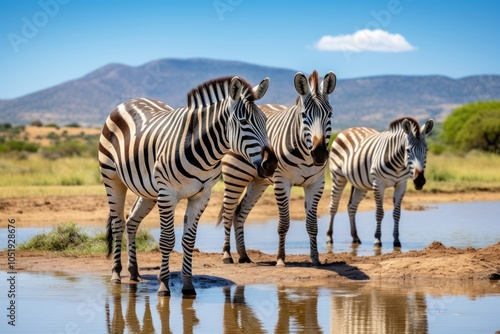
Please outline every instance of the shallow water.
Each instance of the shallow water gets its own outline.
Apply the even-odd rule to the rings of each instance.
[[[434,241],[439,241],[448,247],[464,248],[469,247],[481,248],[496,243],[500,241],[500,227],[498,217],[500,217],[500,202],[467,202],[463,203],[432,204],[425,205],[426,211],[402,211],[400,223],[400,236],[403,252],[411,250],[421,250]],[[358,255],[373,255],[375,251],[373,245],[375,226],[375,211],[357,213],[357,224],[358,234],[363,243],[359,246],[352,249],[348,217],[346,212],[338,213],[334,227],[334,252],[354,252]],[[248,222],[245,226],[245,237],[247,249],[256,249],[268,254],[276,254],[278,241],[277,228],[277,219],[271,219],[263,222]],[[196,242],[196,246],[200,251],[209,252],[221,252],[224,234],[223,228],[216,228],[214,223],[203,222],[199,224]],[[309,254],[309,241],[304,222],[293,220],[286,238],[286,250],[288,254]],[[393,223],[391,210],[387,210],[382,225],[382,253],[393,252],[393,239],[392,235]],[[329,221],[329,216],[323,216],[318,219],[318,248],[320,253],[327,253],[326,232]],[[20,243],[39,233],[51,231],[51,227],[44,228],[17,228],[17,243]],[[180,240],[182,235],[182,227],[176,227],[176,243],[175,250],[182,252]],[[6,245],[7,233],[6,228],[0,228],[0,245]],[[159,228],[155,228],[150,230],[157,240],[160,234]],[[104,228],[90,227],[90,233]],[[232,251],[236,250],[233,236],[232,238]]]
[[[108,333],[199,332],[240,332],[244,330],[254,333],[281,332],[420,333],[477,333],[482,332],[493,333],[500,329],[498,306],[500,302],[500,283],[482,282],[478,283],[466,282],[457,286],[450,282],[434,282],[395,286],[381,285],[371,282],[351,282],[329,286],[296,288],[271,285],[236,286],[231,282],[218,277],[195,276],[194,280],[198,295],[195,299],[182,299],[179,273],[173,273],[172,298],[157,298],[158,284],[155,278],[146,276],[149,281],[138,284],[112,285],[108,283],[109,277],[89,276],[74,277],[60,274],[17,273],[16,278],[16,295],[14,299],[16,307],[16,332],[49,333]],[[403,251],[423,249],[436,239],[453,248],[483,247],[500,241],[498,222],[500,205],[497,201],[430,205],[426,211],[403,211],[400,228]],[[259,223],[247,223],[246,230],[247,248],[274,254],[277,243],[276,219]],[[363,243],[355,251],[360,255],[373,255],[374,212],[359,212],[358,217],[358,233]],[[201,223],[199,229],[196,245],[201,251],[220,252],[224,231],[209,223]],[[286,244],[288,254],[306,254],[310,251],[304,222],[292,221]],[[352,252],[347,213],[339,213],[334,232],[334,252]],[[0,277],[0,308],[3,312],[0,323],[0,334],[13,332],[7,317],[10,298],[7,298],[9,273],[1,272]],[[387,210],[383,225],[383,252],[392,252],[392,214]],[[49,232],[51,227],[43,228],[17,228],[16,242],[19,243],[40,232]],[[321,253],[326,253],[325,236],[329,216],[319,218],[318,246]],[[7,229],[0,229],[0,245],[7,245]],[[177,228],[176,249],[180,251],[180,235],[183,229]],[[159,236],[159,229],[152,229],[153,234]]]
[[[0,333],[139,333],[233,333],[237,332],[266,333],[310,332],[318,333],[493,333],[500,328],[498,308],[500,301],[500,284],[485,282],[460,284],[444,283],[439,286],[423,285],[385,285],[363,282],[338,283],[330,286],[312,287],[295,287],[264,285],[237,286],[221,277],[194,276],[194,281],[198,294],[194,299],[181,298],[181,285],[179,273],[173,273],[172,297],[156,297],[158,283],[154,277],[146,275],[146,283],[114,285],[108,282],[109,277],[89,276],[76,277],[59,274],[37,273],[19,273],[16,277],[16,328],[8,326],[6,318],[8,301],[2,298],[0,307],[3,311],[0,324]],[[2,294],[8,289],[3,271],[0,287]]]

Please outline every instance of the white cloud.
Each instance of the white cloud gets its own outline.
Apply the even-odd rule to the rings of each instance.
[[[315,48],[321,51],[338,51],[361,52],[365,51],[388,52],[398,52],[411,51],[416,49],[400,34],[392,34],[386,31],[379,29],[374,30],[362,29],[350,35],[342,35],[332,36],[328,35],[324,36],[315,44]]]

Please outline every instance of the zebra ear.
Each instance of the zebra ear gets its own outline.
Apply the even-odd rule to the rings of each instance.
[[[425,135],[429,135],[432,131],[434,124],[434,120],[431,118],[421,127],[420,132]]]
[[[299,72],[295,75],[294,80],[294,85],[296,90],[298,94],[302,96],[306,95],[310,93],[310,89],[307,78],[306,78],[304,74],[300,72]]]
[[[413,130],[412,132],[412,127],[410,123],[411,122],[406,119],[404,119],[402,123],[402,127],[406,134],[409,135],[414,135]]]
[[[232,78],[232,79],[229,86],[229,94],[232,100],[238,101],[241,98],[242,88],[243,85],[241,79],[238,77],[236,76]]]
[[[266,93],[269,86],[270,80],[267,76],[266,78],[262,80],[260,84],[252,88],[252,90],[255,96],[255,100],[260,100],[265,94]]]
[[[321,84],[321,90],[323,94],[328,95],[332,93],[336,87],[336,76],[333,72],[329,71],[325,76]]]

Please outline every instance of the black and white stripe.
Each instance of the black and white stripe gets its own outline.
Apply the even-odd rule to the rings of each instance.
[[[275,197],[279,208],[279,222],[278,226],[279,242],[277,265],[284,265],[285,257],[285,238],[290,224],[289,203],[291,186],[302,186],[305,192],[306,228],[309,235],[311,259],[314,265],[319,264],[316,236],[317,236],[317,206],[323,191],[325,172],[328,156],[328,144],[331,133],[332,109],[327,96],[334,91],[336,84],[336,75],[330,71],[319,85],[316,70],[308,79],[301,73],[297,73],[294,79],[294,86],[299,95],[296,104],[290,107],[278,105],[266,105],[260,106],[268,118],[267,127],[271,143],[276,153],[278,165],[273,177],[265,178],[259,177],[251,167],[247,159],[231,151],[224,157],[222,171],[225,184],[224,198],[218,224],[223,223],[225,228],[225,239],[223,250],[225,263],[233,263],[230,251],[230,236],[231,226],[234,226],[239,262],[251,262],[245,250],[244,235],[244,223],[249,213],[268,186],[274,184]]]
[[[189,198],[185,215],[182,242],[184,257],[182,269],[183,294],[196,294],[192,282],[192,257],[198,221],[208,202],[212,187],[221,176],[221,158],[231,149],[245,157],[258,174],[269,176],[274,172],[275,164],[271,163],[274,156],[266,131],[266,116],[254,103],[268,91],[269,79],[265,79],[254,88],[238,77],[226,77],[204,83],[188,93],[188,107],[174,109],[158,101],[150,99],[134,99],[121,104],[107,118],[100,137],[99,158],[101,172],[107,193],[110,212],[108,223],[108,257],[111,253],[114,240],[114,264],[112,270],[112,280],[120,283],[122,235],[126,224],[128,240],[128,266],[132,280],[139,280],[135,246],[135,236],[138,225],[157,203],[159,207],[161,230],[159,246],[162,254],[159,295],[169,295],[169,255],[175,244],[174,223],[174,213],[176,205],[182,198]],[[124,216],[125,196],[128,188],[138,196],[126,222]]]
[[[359,204],[368,191],[373,190],[376,203],[376,214],[377,226],[375,234],[375,246],[381,246],[381,223],[384,215],[383,204],[385,188],[394,187],[394,208],[393,212],[394,224],[394,247],[401,247],[399,236],[399,224],[401,205],[407,186],[407,180],[412,178],[416,189],[421,190],[425,183],[424,170],[425,172],[427,150],[426,137],[432,130],[434,122],[431,118],[422,127],[412,118],[404,118],[392,122],[388,131],[380,132],[370,128],[358,127],[348,129],[340,133],[334,141],[331,149],[329,162],[332,181],[332,186],[330,208],[330,222],[327,234],[327,244],[331,247],[333,243],[333,223],[338,207],[342,192],[348,181],[352,184],[351,194],[348,206],[348,211],[351,227],[351,234],[354,244],[361,243],[356,231],[355,215]]]

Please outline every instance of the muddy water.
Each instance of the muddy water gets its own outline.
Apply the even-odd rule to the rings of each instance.
[[[137,284],[115,285],[108,283],[108,277],[90,276],[73,277],[65,275],[33,273],[21,273],[17,275],[16,298],[16,328],[7,325],[6,314],[7,300],[1,299],[0,333],[221,333],[249,332],[254,333],[294,333],[298,332],[325,333],[493,333],[500,329],[498,307],[500,300],[500,284],[487,282],[454,284],[449,282],[441,283],[432,282],[409,285],[381,285],[377,283],[355,282],[317,287],[294,287],[267,285],[236,286],[231,282],[218,277],[195,276],[194,280],[198,294],[195,299],[183,299],[180,292],[181,286],[179,274],[173,273],[172,297],[156,297],[158,283],[154,277],[145,275],[148,281]],[[4,277],[7,273],[1,273],[0,289],[3,293],[6,289]]]

